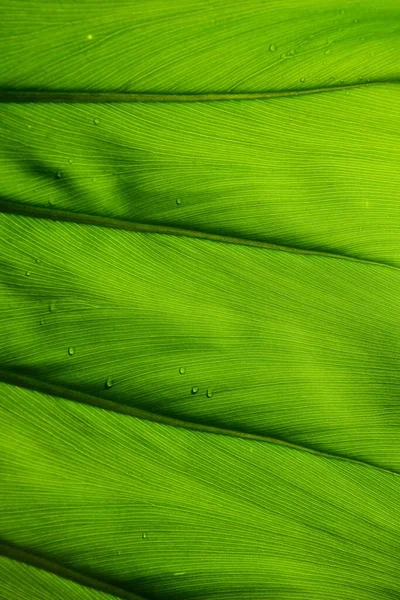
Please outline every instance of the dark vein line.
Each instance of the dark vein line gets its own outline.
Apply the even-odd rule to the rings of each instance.
[[[135,594],[103,581],[84,574],[80,572],[66,567],[58,563],[48,559],[35,552],[25,550],[6,542],[0,540],[0,555],[4,556],[17,561],[25,563],[37,568],[54,574],[58,576],[72,581],[89,588],[95,589],[102,592],[124,600],[147,600],[142,596]]]
[[[250,239],[211,233],[203,231],[184,229],[171,226],[135,222],[121,219],[68,211],[64,210],[44,207],[12,202],[0,199],[0,213],[5,213],[42,219],[103,227],[140,233],[150,233],[184,237],[237,245],[247,246],[291,253],[301,255],[310,255],[338,259],[390,268],[398,271],[399,267],[388,263],[366,259],[357,258],[352,256],[331,252],[299,248]]]
[[[155,413],[88,394],[79,390],[69,388],[34,378],[9,370],[0,369],[0,381],[12,385],[73,401],[105,410],[161,424],[204,433],[220,435],[262,442],[281,446],[291,449],[304,452],[320,457],[332,459],[376,469],[396,475],[400,475],[397,471],[366,461],[354,459],[343,455],[325,452],[272,437],[188,421]]]
[[[31,103],[52,103],[56,102],[69,103],[93,103],[171,102],[202,102],[221,101],[258,100],[285,97],[299,96],[375,86],[399,84],[400,81],[392,80],[383,81],[363,82],[352,84],[319,88],[312,88],[297,90],[290,90],[263,92],[237,93],[201,93],[185,94],[116,92],[96,92],[62,91],[16,90],[0,90],[0,102]]]

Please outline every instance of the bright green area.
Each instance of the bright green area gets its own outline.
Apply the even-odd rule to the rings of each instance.
[[[266,0],[136,0],[0,1],[0,93],[5,90],[137,92],[175,94],[287,91],[359,85],[348,89],[266,100],[147,104],[0,103],[0,374],[0,424],[0,555],[0,600],[95,600],[139,596],[147,600],[394,600],[400,596],[400,194],[400,4],[394,0]],[[193,230],[185,237],[128,231],[94,225],[94,216]],[[84,391],[97,398],[172,418],[169,425],[84,404]],[[195,238],[196,232],[292,246],[299,254]],[[239,437],[246,432],[304,446],[304,450]],[[35,218],[42,207],[56,218],[57,210],[70,211],[72,223]],[[37,390],[26,389],[19,375],[37,379]],[[60,392],[38,391],[43,382],[64,386]],[[209,432],[212,426],[235,431],[232,437]],[[300,253],[309,250],[335,252],[335,257]],[[17,215],[20,206],[30,206],[31,216]],[[87,225],[76,223],[78,212],[87,214]],[[107,596],[107,583],[119,588]]]
[[[310,256],[170,236],[143,234],[1,214],[0,236],[4,241],[0,323],[4,334],[0,342],[0,363],[7,368],[22,370],[31,376],[155,412],[207,424],[268,435],[332,453],[360,459],[400,471],[399,357],[400,353],[400,271],[387,266]]]
[[[396,201],[400,187],[400,85],[358,89],[309,96],[282,98],[266,101],[224,102],[204,104],[64,105],[2,105],[3,125],[0,135],[3,159],[0,165],[0,197],[20,202],[95,214],[243,237],[303,248],[329,251],[400,265],[400,202]]]
[[[90,572],[150,598],[203,599],[253,599],[370,600],[395,598],[398,588],[398,527],[400,522],[399,477],[363,466],[347,464],[268,444],[176,429],[2,384],[0,392],[3,401],[1,451],[5,467],[3,473],[7,485],[1,488],[0,530],[7,541],[39,551],[45,551],[69,567]]]
[[[399,39],[400,6],[397,0],[266,0],[117,0],[111,3],[107,0],[95,0],[52,2],[48,0],[2,0],[3,16],[1,28],[0,55],[8,59],[0,64],[0,85],[4,88],[25,88],[70,90],[160,92],[180,93],[297,89],[363,81],[399,79],[400,47]]]

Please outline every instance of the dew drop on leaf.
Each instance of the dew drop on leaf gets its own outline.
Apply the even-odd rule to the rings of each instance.
[[[38,258],[35,259],[36,264],[40,264],[41,262],[42,261]]]
[[[180,206],[182,202],[181,199],[177,198],[179,199],[176,199],[176,203],[179,207]]]
[[[100,120],[99,118],[94,118],[93,120],[93,124],[95,125],[99,125],[101,121]]]
[[[275,52],[277,48],[275,44],[271,44],[269,47],[269,49],[271,52]]]
[[[56,176],[57,180],[58,179],[62,178],[62,173],[61,171],[57,171]]]
[[[300,80],[301,82],[305,82],[305,78],[303,76]]]
[[[179,369],[179,373],[182,375],[184,375],[186,372],[186,368],[184,367],[180,367]]]
[[[44,325],[44,321],[42,317],[40,320],[40,325],[44,326],[42,325]]]
[[[68,348],[68,354],[72,356],[73,355],[75,354],[75,348],[71,346],[71,347]]]
[[[112,378],[111,377],[107,378],[107,379],[105,383],[106,388],[108,389],[112,387],[114,383]]]
[[[51,312],[55,312],[57,309],[57,301],[55,300],[51,300],[49,304],[49,311]]]
[[[208,388],[206,392],[206,397],[208,398],[212,398],[213,394],[213,390],[210,388]]]
[[[148,535],[145,531],[143,534],[142,532],[142,539],[146,540],[147,538],[148,540]]]
[[[73,163],[73,159],[71,158],[67,161],[71,164]]]
[[[193,388],[192,386],[191,393],[194,395],[198,393],[199,389],[199,387],[195,386]]]
[[[31,275],[31,271],[26,271],[25,275],[26,273],[26,276],[30,276]]]

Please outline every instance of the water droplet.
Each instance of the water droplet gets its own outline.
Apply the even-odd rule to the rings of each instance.
[[[108,388],[108,389],[112,387],[114,383],[112,378],[110,377],[108,378],[107,379],[105,383],[106,388]]]
[[[49,304],[49,311],[51,312],[55,312],[57,309],[57,300],[51,300]]]
[[[325,52],[325,56],[326,55],[330,54],[331,50],[329,49],[328,48]]]
[[[176,200],[176,204],[179,206],[180,206],[182,202],[181,199],[177,198]]]
[[[269,49],[271,52],[275,52],[277,48],[275,44],[271,44],[269,47]]]
[[[40,325],[44,326],[42,325],[44,325],[44,321],[42,317],[40,320]]]
[[[192,386],[191,393],[194,395],[198,393],[199,389],[199,387],[195,386],[193,388]]]
[[[71,158],[67,161],[71,164],[73,163],[73,159]]]
[[[30,271],[26,271],[25,275],[26,273],[26,276],[30,276],[32,272]]]
[[[71,347],[68,348],[68,354],[72,356],[73,355],[75,354],[75,348],[71,346]]]
[[[340,12],[340,14],[345,14],[346,11],[343,9],[341,9]]]
[[[353,22],[355,24],[357,24],[359,21],[359,19],[354,19]]]
[[[281,60],[282,59],[284,59],[286,55],[283,53],[280,55]]]
[[[142,539],[146,540],[147,538],[148,540],[148,535],[145,531],[143,534],[142,532]]]
[[[302,83],[305,82],[305,78],[303,76],[300,80]]]
[[[208,398],[212,398],[213,394],[213,390],[210,388],[208,388],[206,392],[206,397]]]
[[[57,171],[56,176],[57,180],[58,179],[62,178],[62,173],[61,171]]]
[[[32,125],[31,126],[30,124],[26,126],[30,129],[32,128]]]
[[[95,183],[97,182],[97,178],[92,178],[92,182]]]
[[[184,367],[180,367],[179,369],[179,373],[182,375],[184,375],[186,372],[186,368]]]
[[[53,206],[54,204],[54,200],[52,199],[48,199],[48,204],[49,206]]]
[[[87,36],[87,40],[91,41],[93,39],[93,35],[92,34],[88,34]]]
[[[361,36],[360,41],[364,42],[362,41],[365,41],[365,37],[362,37]]]
[[[93,124],[95,125],[99,125],[101,121],[100,120],[99,118],[94,118],[93,120]]]
[[[36,264],[40,264],[41,263],[41,259],[37,258],[35,260]]]
[[[290,50],[288,54],[291,56],[294,56],[295,54],[295,50],[293,49],[291,50]]]

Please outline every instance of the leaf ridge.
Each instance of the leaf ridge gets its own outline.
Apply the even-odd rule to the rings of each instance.
[[[0,539],[0,555],[12,559],[16,561],[25,563],[37,568],[54,574],[64,579],[70,580],[83,586],[103,592],[125,600],[147,600],[144,597],[120,588],[107,582],[75,570],[64,566],[37,553],[20,548]]]
[[[181,428],[199,432],[226,436],[268,443],[312,454],[316,456],[338,460],[371,468],[390,473],[394,475],[400,475],[396,470],[381,466],[371,462],[351,458],[343,455],[320,451],[315,449],[272,437],[188,421],[148,411],[106,399],[77,390],[23,375],[17,372],[0,368],[0,382],[28,389],[49,395],[55,396],[101,409],[126,415],[139,419],[150,421],[169,426]]]
[[[248,238],[236,237],[197,230],[186,229],[170,226],[148,223],[141,223],[117,218],[81,213],[77,213],[70,211],[12,202],[0,198],[0,213],[5,213],[34,218],[46,219],[56,221],[97,226],[141,233],[150,233],[185,237],[223,243],[248,246],[303,255],[310,255],[345,260],[360,263],[386,267],[399,271],[399,267],[389,263],[332,252],[300,248],[261,241]]]
[[[236,93],[232,92],[218,93],[165,94],[157,93],[111,92],[49,91],[27,90],[0,90],[0,102],[33,103],[31,102],[50,103],[58,102],[77,103],[154,102],[200,102],[223,101],[258,100],[286,97],[293,97],[359,88],[386,85],[399,85],[400,81],[394,80],[380,80],[382,81],[362,82],[345,85],[303,89],[299,90],[285,90],[274,92],[260,92]]]

